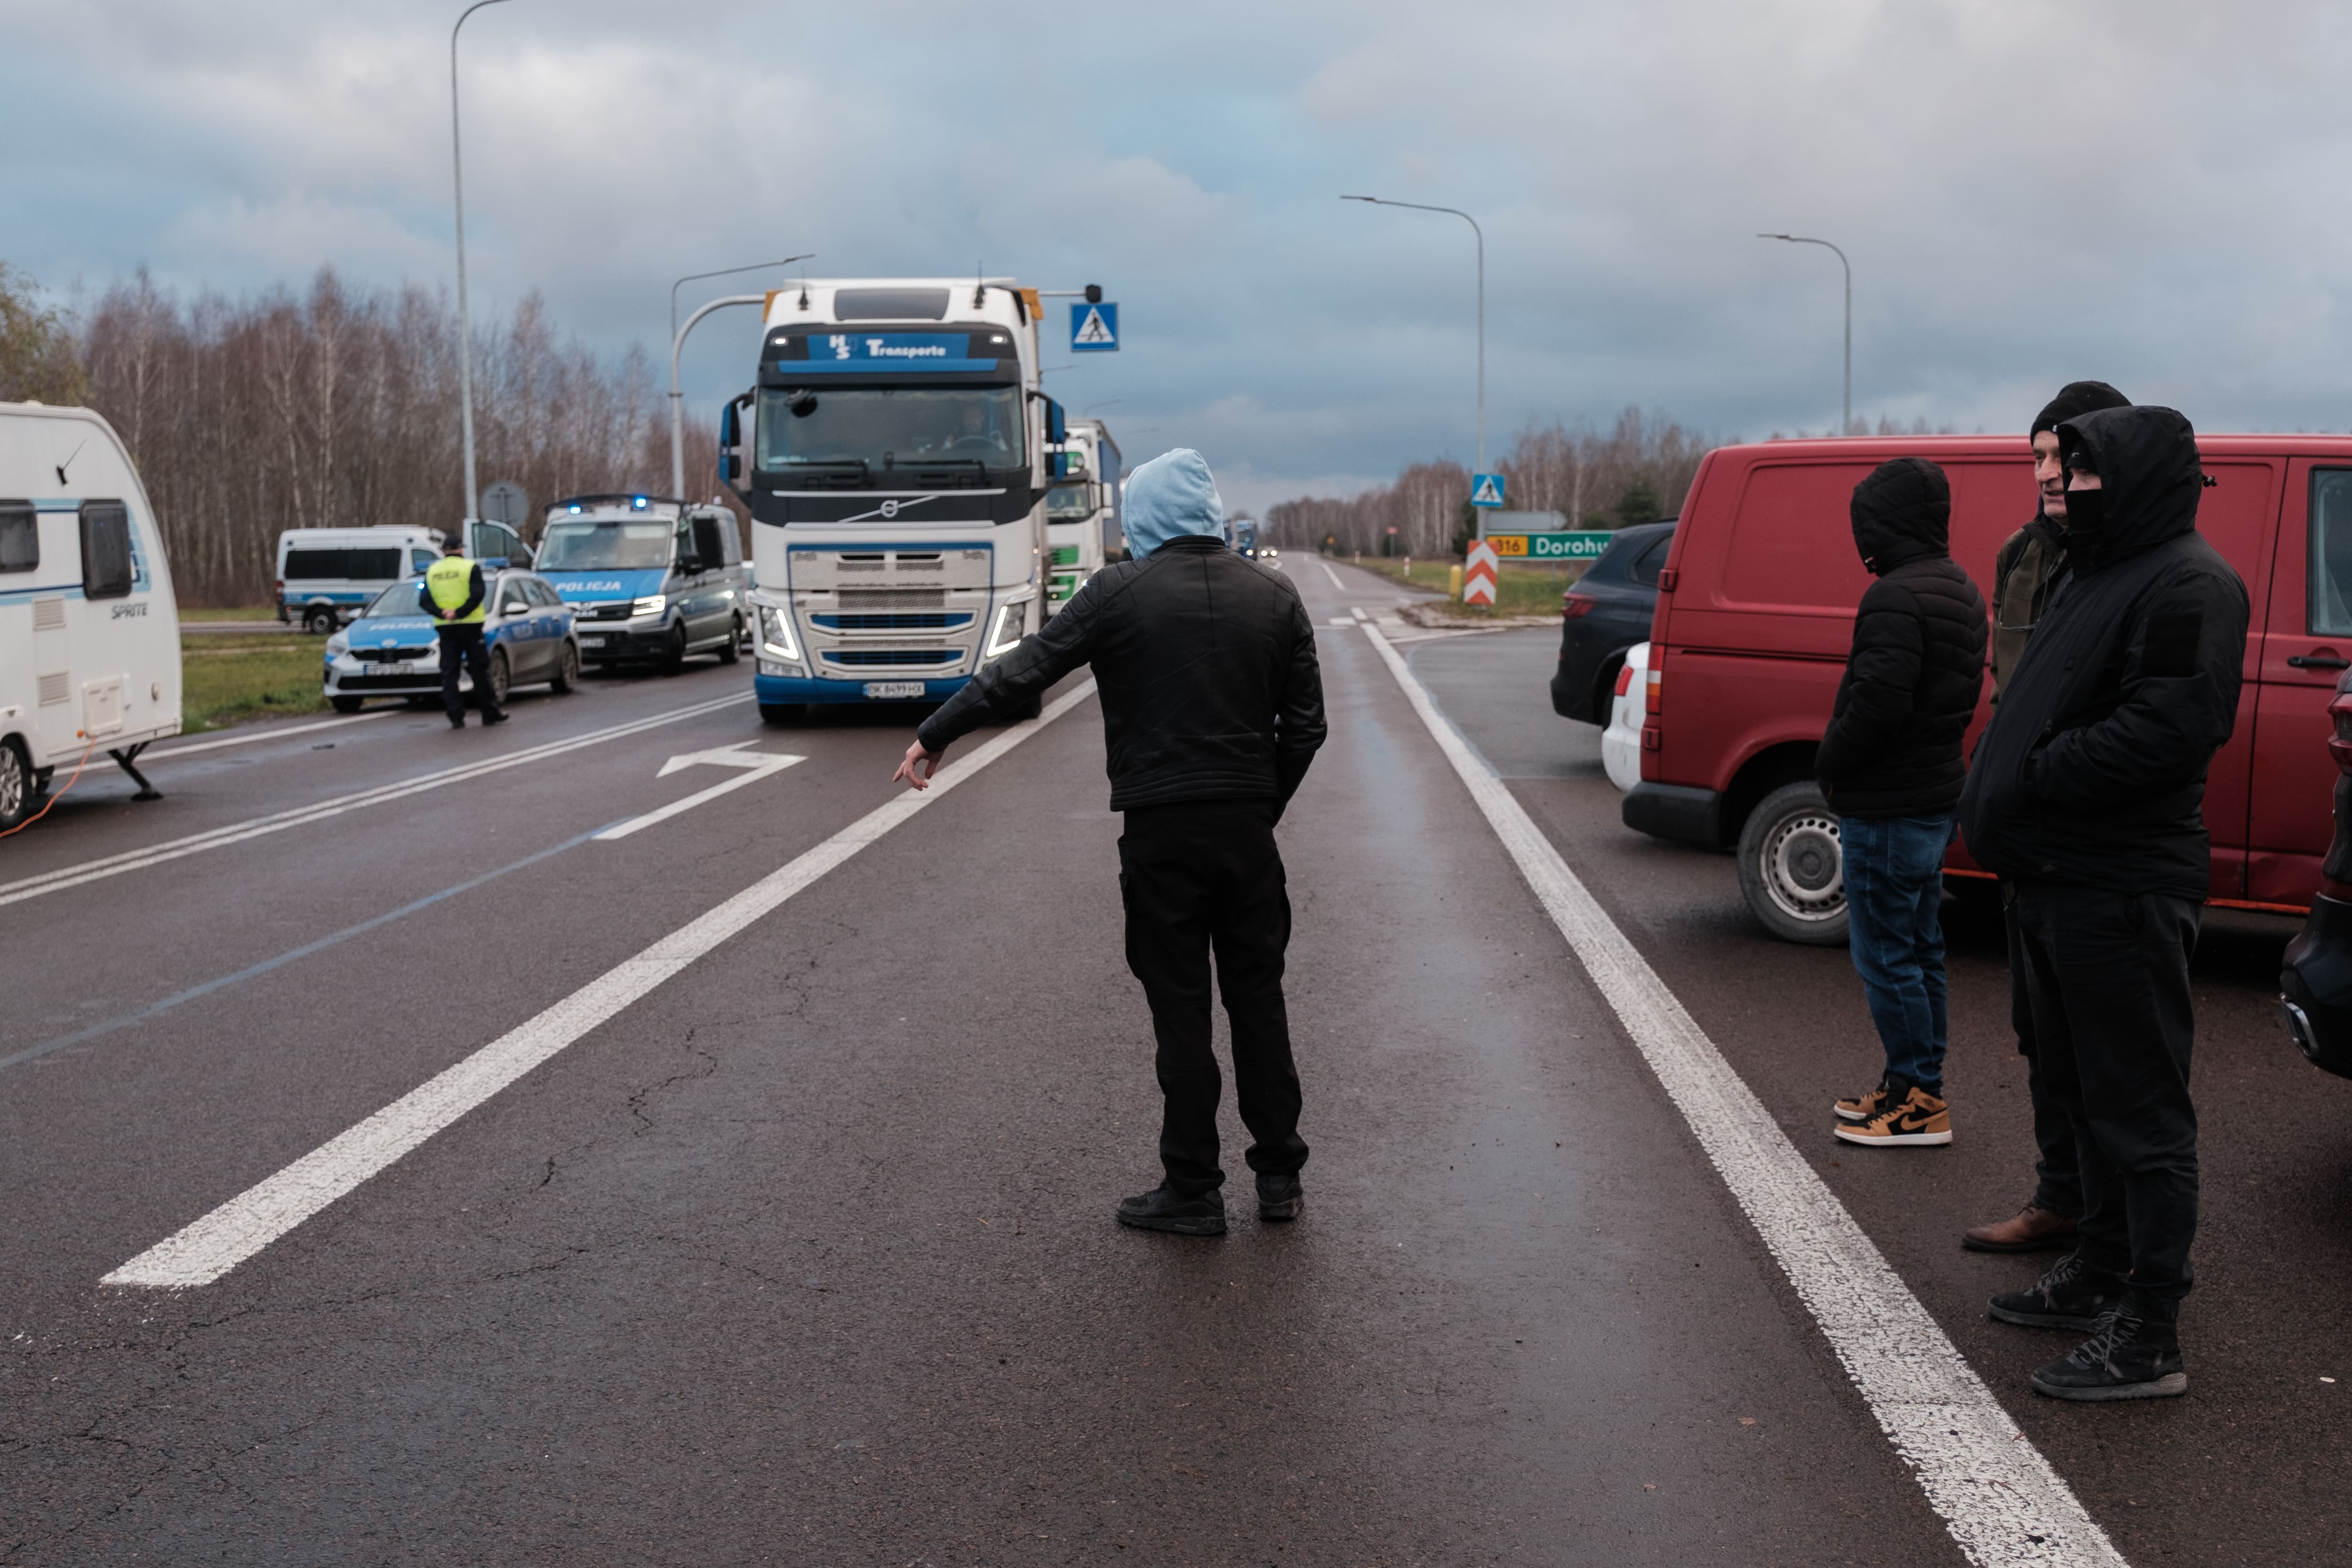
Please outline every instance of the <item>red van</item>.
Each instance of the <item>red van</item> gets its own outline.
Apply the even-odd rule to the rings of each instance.
[[[1869,580],[1852,544],[1848,500],[1856,483],[1886,458],[1916,455],[1940,463],[1951,481],[1951,552],[1990,602],[1995,551],[2039,506],[2028,440],[2024,436],[1808,439],[1722,447],[1706,457],[1683,508],[1653,617],[1641,782],[1623,801],[1624,823],[1652,835],[1738,850],[1746,901],[1769,929],[1794,941],[1841,944],[1846,937],[1837,820],[1812,783],[1815,748],[1825,729],[1850,642],[1853,613]],[[2203,810],[2211,843],[2210,903],[2301,914],[2310,906],[2333,833],[2329,705],[2339,673],[2352,667],[2352,437],[2228,435],[2200,438],[2205,474],[2198,528],[2242,576],[2252,603],[2243,687],[2235,731],[2210,765]],[[1947,866],[1950,876],[1986,877],[1957,843]],[[1989,677],[1968,745],[1990,715]]]

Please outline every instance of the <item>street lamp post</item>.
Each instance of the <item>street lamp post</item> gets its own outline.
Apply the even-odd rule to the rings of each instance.
[[[682,347],[687,336],[702,318],[720,309],[738,306],[765,304],[768,295],[762,294],[725,297],[707,302],[692,313],[674,335],[672,360],[672,405],[674,417],[672,434],[672,465],[673,490],[677,500],[685,500],[680,427],[677,418]]]
[[[1850,263],[1841,248],[1828,240],[1781,233],[1778,234],[1758,234],[1758,237],[1791,243],[1818,245],[1829,248],[1838,256],[1844,271],[1844,357],[1843,420],[1840,435],[1852,434],[1852,289]]]
[[[1483,228],[1465,212],[1449,207],[1411,203],[1364,195],[1344,195],[1339,199],[1447,214],[1463,217],[1472,227],[1476,237],[1477,256],[1477,392],[1476,460],[1477,471],[1485,473],[1486,466],[1485,441],[1485,375]],[[1486,536],[1484,510],[1478,512],[1477,537],[1482,540]]]
[[[681,501],[685,500],[682,447],[682,406],[679,371],[679,353],[684,338],[677,322],[677,291],[684,282],[740,273],[813,258],[814,253],[805,253],[773,262],[755,264],[683,277],[673,283],[670,303],[670,321],[673,336],[673,374],[670,392],[672,495]],[[735,297],[730,303],[754,297]]]
[[[459,319],[459,351],[466,516],[468,521],[479,515],[473,403],[470,381],[470,334],[463,229],[462,159],[459,132],[457,54],[458,34],[465,21],[476,11],[505,0],[474,0],[453,24],[450,53],[453,164],[456,225],[455,229]]]

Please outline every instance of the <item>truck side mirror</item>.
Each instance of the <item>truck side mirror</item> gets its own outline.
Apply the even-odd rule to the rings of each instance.
[[[1058,447],[1066,441],[1067,436],[1065,411],[1060,404],[1048,397],[1045,401],[1046,442]]]

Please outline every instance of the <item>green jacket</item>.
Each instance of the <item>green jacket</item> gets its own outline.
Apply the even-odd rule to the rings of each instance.
[[[2014,669],[2046,605],[2052,586],[2066,566],[2066,557],[2047,521],[2038,516],[2008,538],[1996,555],[1992,604],[1995,624],[1990,649],[1995,703]]]

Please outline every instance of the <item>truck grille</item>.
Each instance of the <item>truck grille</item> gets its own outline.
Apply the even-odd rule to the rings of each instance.
[[[836,591],[835,597],[838,609],[845,612],[934,610],[945,605],[945,590],[919,588],[884,589],[845,588]]]
[[[821,656],[829,664],[851,667],[906,667],[936,666],[955,663],[962,657],[959,650],[950,649],[907,650],[901,649],[825,649]]]
[[[814,614],[809,617],[814,626],[830,630],[862,631],[948,629],[970,625],[974,617],[969,613],[949,612],[904,612],[862,613]]]

